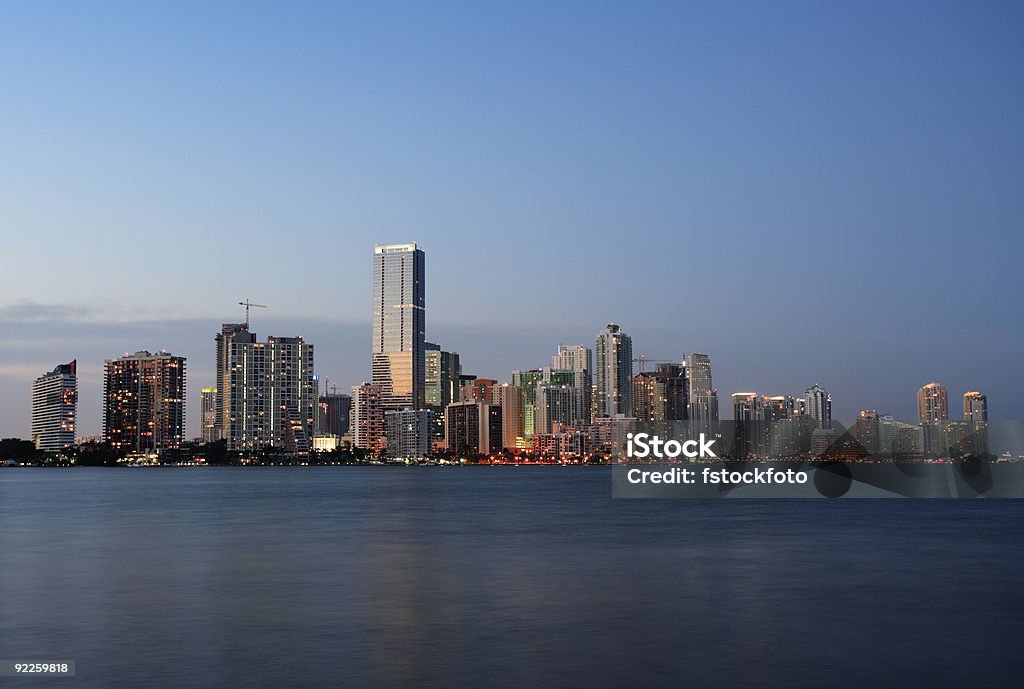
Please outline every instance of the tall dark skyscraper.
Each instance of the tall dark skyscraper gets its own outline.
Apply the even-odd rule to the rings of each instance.
[[[424,252],[413,243],[376,246],[374,254],[373,299],[372,383],[380,389],[382,406],[385,410],[410,408],[421,409],[425,407],[425,327]]]
[[[155,452],[179,447],[183,439],[185,411],[185,358],[165,352],[153,354],[147,351],[139,351],[134,354],[106,361],[104,381],[104,439],[118,449],[139,452]]]

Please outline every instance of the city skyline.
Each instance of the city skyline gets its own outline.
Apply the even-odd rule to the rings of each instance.
[[[733,390],[796,395],[818,381],[834,395],[837,420],[876,408],[914,419],[915,390],[935,379],[956,396],[980,388],[997,418],[1024,418],[1019,359],[1024,333],[1015,302],[1024,163],[1024,91],[1018,88],[1024,6],[1009,2],[833,6],[786,3],[694,7],[656,2],[635,13],[595,4],[421,7],[398,13],[313,3],[302,13],[282,7],[242,13],[207,6],[8,7],[0,55],[8,65],[0,195],[7,242],[0,286],[0,435],[29,437],[28,389],[35,378],[76,357],[80,362],[79,434],[99,433],[101,361],[122,352],[168,349],[190,360],[187,435],[199,435],[199,390],[214,383],[206,339],[219,324],[240,321],[239,299],[271,305],[254,316],[257,330],[317,342],[317,370],[344,388],[371,377],[365,362],[369,284],[367,246],[413,240],[430,250],[428,340],[462,354],[465,371],[494,378],[544,365],[559,342],[591,344],[602,323],[618,322],[633,339],[635,354],[675,362],[685,351],[711,354],[725,417]]]
[[[203,395],[213,390],[203,384],[198,392],[198,402],[191,413],[188,412],[189,405],[185,404],[187,424],[182,435],[186,440],[195,437],[202,437],[205,431],[203,427],[204,419],[203,411],[204,407]],[[557,352],[551,358],[551,363],[556,365],[559,361],[566,362],[570,362],[569,366],[578,359],[582,361],[589,353],[584,345],[567,345],[560,342],[557,346]],[[222,326],[222,333],[219,333],[215,339],[216,345],[213,349],[213,360],[218,363],[222,355],[220,341],[223,335],[229,333],[233,334],[240,333],[249,338],[252,342],[256,342],[255,335],[250,334],[248,330],[249,324],[242,324],[224,323]],[[816,383],[806,389],[808,413],[814,418],[818,413],[815,406],[811,401],[815,395],[826,395],[827,398],[821,398],[828,403],[826,415],[831,418],[831,410],[832,398],[831,393],[827,390],[823,390],[819,384]],[[527,369],[510,370],[506,378],[501,378],[499,373],[499,378],[494,380],[488,380],[487,383],[494,383],[503,384],[505,381],[514,380],[515,376],[518,371],[529,372],[536,372],[538,377],[538,383],[540,382],[553,371],[558,371],[546,366],[534,367]],[[756,392],[745,393],[743,392],[732,393],[733,400],[738,396],[753,396],[768,399],[770,395],[781,394],[784,396],[795,397],[787,388],[786,391],[781,393],[777,390],[760,390]],[[689,353],[680,357],[680,362],[684,368],[687,361],[691,367],[695,365],[693,357],[697,357],[703,372],[708,365],[708,357],[704,354],[697,354]],[[620,334],[626,339],[627,343],[631,343],[631,339],[627,334],[620,331],[619,327],[615,324],[611,324],[598,332],[598,340],[597,344],[600,345],[603,336],[613,333],[617,336]],[[977,385],[971,387],[970,385],[963,393],[965,416],[968,408],[968,399],[978,395],[985,401],[988,396],[976,391]],[[876,409],[886,409],[885,405],[875,405],[874,407],[868,406],[862,406],[855,414],[850,416],[848,423],[853,424],[857,421],[858,417],[863,418],[863,411],[870,411],[875,414]],[[924,391],[932,388],[938,385],[934,380],[926,384],[923,384],[916,392],[916,400],[919,416],[920,412],[921,396]],[[296,338],[287,338],[273,337],[269,338],[268,343],[272,343],[276,340],[282,340],[286,342],[294,341],[301,345],[304,339],[301,335]],[[86,436],[99,435],[94,433],[88,433],[80,430],[78,435],[82,437]],[[895,414],[897,418],[909,420],[913,418],[912,415],[903,416]],[[440,346],[432,343],[426,343],[428,350]],[[984,413],[987,420],[988,410],[987,400],[984,403]],[[190,430],[194,424],[198,427],[197,432],[193,434]],[[629,383],[630,390],[633,390],[634,382],[631,376]],[[326,378],[317,371],[316,374],[316,379]],[[846,419],[842,417],[836,417],[836,420],[847,423]],[[420,255],[419,261],[422,267],[422,251],[417,249]],[[359,383],[352,386],[353,397]],[[123,358],[131,358],[130,352],[125,352]],[[947,394],[945,387],[939,385],[944,395]],[[632,370],[633,376],[639,372],[635,367]],[[481,377],[487,373],[481,374],[473,374],[474,377]],[[311,352],[312,343],[303,346],[309,347]],[[453,352],[456,356],[461,357],[461,353]],[[348,386],[343,384],[342,389],[347,390]],[[77,397],[79,404],[81,401],[81,397],[79,394]],[[161,350],[164,356],[166,356],[166,350]],[[957,418],[950,416],[946,414],[946,418]],[[336,384],[334,388],[337,388],[337,379],[334,379]],[[180,357],[185,361],[188,357]],[[563,372],[567,374],[571,372],[567,370]],[[892,411],[884,412],[892,415]],[[378,244],[377,251],[382,247]],[[213,380],[219,380],[216,375]],[[314,370],[310,364],[310,371]],[[720,391],[718,397],[723,396]],[[403,246],[416,246],[414,245],[400,245]],[[108,359],[106,366],[110,364]],[[102,398],[99,404],[103,404]],[[693,413],[692,407],[689,413]],[[219,418],[220,414],[214,414]],[[799,394],[795,396],[799,399]],[[573,406],[577,406],[574,401]],[[44,371],[43,376],[47,375]],[[722,416],[723,420],[727,417]],[[422,279],[422,273],[419,278]],[[316,404],[311,401],[310,404]],[[630,350],[629,354],[633,354]],[[718,374],[716,370],[716,378]],[[706,375],[702,373],[699,375]]]

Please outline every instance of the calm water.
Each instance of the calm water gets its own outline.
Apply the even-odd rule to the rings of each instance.
[[[140,469],[0,470],[0,658],[76,659],[78,677],[46,680],[0,679],[0,687],[445,687],[794,687],[1019,686],[1024,643],[1024,503],[1017,501],[612,501],[609,470],[598,468],[480,468]]]

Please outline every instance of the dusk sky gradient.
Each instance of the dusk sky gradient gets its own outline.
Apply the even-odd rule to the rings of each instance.
[[[587,344],[607,322],[621,323],[638,355],[678,360],[684,352],[708,352],[725,413],[730,393],[798,394],[817,381],[834,394],[836,419],[847,422],[863,407],[913,418],[916,388],[934,379],[949,387],[953,417],[966,389],[987,392],[993,419],[1024,419],[1024,309],[1020,306],[1024,227],[1024,6],[1021,2],[805,3],[283,3],[5,3],[0,6],[0,187],[0,436],[28,437],[30,380],[77,356],[82,370],[79,434],[100,433],[102,361],[130,351],[167,349],[188,358],[188,436],[198,435],[198,389],[213,384],[214,336],[221,323],[243,319],[243,298],[271,306],[252,315],[257,335],[303,335],[316,346],[317,372],[345,389],[368,377],[373,244],[417,241],[426,253],[427,339],[462,353],[465,372],[506,380],[512,369],[548,365],[558,342]]]

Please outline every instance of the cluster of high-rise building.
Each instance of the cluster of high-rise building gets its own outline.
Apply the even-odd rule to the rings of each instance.
[[[596,333],[593,349],[583,344],[558,344],[549,366],[513,371],[506,382],[464,373],[458,353],[426,340],[425,254],[415,243],[375,246],[373,260],[370,380],[352,387],[350,395],[327,389],[321,395],[312,345],[299,336],[258,338],[250,329],[247,301],[245,323],[224,323],[214,338],[216,381],[201,391],[200,425],[202,442],[225,441],[228,450],[244,453],[270,449],[298,455],[350,445],[373,454],[399,458],[423,458],[442,450],[457,455],[493,454],[508,451],[564,456],[603,452],[641,424],[658,424],[682,434],[721,435],[718,394],[712,382],[711,359],[704,353],[683,354],[677,361],[660,361],[648,372],[645,357],[634,358],[631,337],[613,322]],[[164,352],[141,351],[106,361],[104,372],[104,439],[122,451],[156,453],[179,447],[184,440],[186,359]],[[821,452],[839,442],[844,431],[832,422],[830,394],[818,384],[798,396],[733,393],[732,455],[737,457],[790,456]],[[849,431],[867,453],[894,451],[902,456],[938,456],[965,445],[977,454],[986,452],[987,400],[980,392],[965,393],[963,422],[949,421],[947,391],[932,382],[918,392],[919,424],[908,424],[870,410],[862,411]],[[55,452],[75,442],[78,365],[73,360],[38,378],[32,386],[32,434],[38,448]]]

